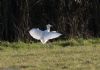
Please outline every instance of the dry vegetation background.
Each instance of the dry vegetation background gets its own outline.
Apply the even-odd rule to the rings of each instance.
[[[56,30],[62,33],[64,35],[60,38],[69,38],[76,37],[87,38],[100,37],[100,1],[98,0],[0,0],[0,40],[7,41],[16,41],[20,40],[24,41],[28,41],[32,40],[28,32],[31,28],[36,27],[34,28],[38,27],[43,30],[44,29],[46,24],[51,24],[53,25],[52,30]]]

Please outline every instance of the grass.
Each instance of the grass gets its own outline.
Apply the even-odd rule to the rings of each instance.
[[[32,43],[15,42],[11,43],[7,42],[0,42],[0,70],[100,70],[100,39],[86,39],[88,40],[80,39],[69,39],[69,40],[53,42],[49,43],[45,45],[43,45],[40,43],[36,43],[32,42]]]

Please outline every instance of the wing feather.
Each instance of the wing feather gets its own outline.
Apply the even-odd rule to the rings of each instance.
[[[47,40],[56,38],[62,35],[61,33],[53,32],[46,32],[44,36],[45,36],[44,39]]]
[[[42,36],[43,31],[42,31],[38,29],[31,29],[29,32],[32,37],[38,40],[40,40]]]

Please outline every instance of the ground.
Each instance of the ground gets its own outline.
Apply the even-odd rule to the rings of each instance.
[[[81,42],[81,46],[77,43],[76,42],[78,41],[71,40],[71,42],[70,41],[69,41],[65,42],[67,41],[52,42],[45,45],[43,45],[40,43],[27,43],[29,44],[21,42],[16,43],[14,42],[15,43],[4,42],[0,43],[0,70],[100,70],[100,44],[99,44],[100,42],[98,41],[94,43],[94,39],[92,42],[92,45],[90,39],[88,43],[84,42],[83,46]],[[69,42],[70,42],[70,44],[68,44]]]

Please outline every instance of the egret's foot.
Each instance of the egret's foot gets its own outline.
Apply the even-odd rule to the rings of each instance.
[[[48,43],[46,44],[41,44],[45,47],[49,47],[52,48],[53,47],[52,43]]]

